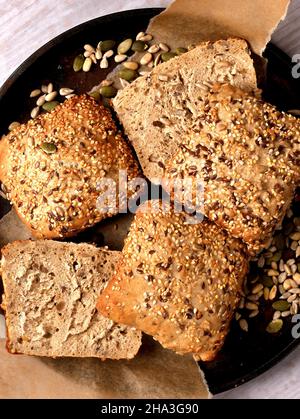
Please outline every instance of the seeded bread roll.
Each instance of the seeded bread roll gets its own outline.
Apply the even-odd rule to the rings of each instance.
[[[182,135],[192,123],[193,119],[197,116],[197,106],[203,95],[207,92],[211,82],[229,82],[246,90],[256,89],[256,76],[248,45],[244,40],[234,38],[232,39],[202,43],[191,51],[158,66],[148,75],[137,79],[129,86],[119,92],[113,102],[114,107],[127,135],[135,150],[145,175],[155,183],[159,183],[166,162],[180,144]]]
[[[141,344],[141,333],[123,325],[118,325],[100,315],[96,309],[96,299],[113,272],[120,258],[120,252],[103,249],[86,244],[63,243],[47,240],[43,241],[19,241],[5,246],[2,250],[1,268],[5,294],[3,307],[6,312],[6,322],[8,335],[7,348],[12,353],[52,357],[93,357],[117,359],[133,358],[138,351]]]
[[[194,122],[194,126],[182,137],[182,144],[167,164],[164,180],[165,188],[172,192],[175,179],[184,179],[185,185],[202,182],[204,191],[203,213],[211,220],[229,232],[232,236],[242,239],[247,245],[251,253],[259,252],[268,241],[277,225],[281,223],[286,211],[292,200],[296,186],[300,181],[300,121],[294,117],[278,111],[272,106],[233,86],[216,84],[204,101],[198,107],[198,116]],[[179,201],[186,200],[191,191],[190,187],[186,186],[182,195],[174,196]],[[203,196],[199,193],[192,201],[194,205],[202,205]]]
[[[152,201],[142,205],[139,209],[132,225],[123,250],[123,258],[120,262],[115,273],[100,296],[97,307],[100,313],[112,319],[135,327],[152,336],[166,348],[171,349],[180,354],[193,353],[196,359],[208,361],[213,359],[223,344],[231,319],[239,301],[242,283],[248,268],[248,260],[245,254],[245,247],[240,241],[230,237],[215,225],[206,220],[199,224],[189,224],[185,215],[167,207],[159,201]]]
[[[104,179],[111,179],[118,184],[119,170],[127,170],[128,181],[139,175],[138,165],[133,156],[129,147],[118,131],[112,118],[110,111],[87,95],[73,97],[57,107],[51,112],[40,116],[17,128],[0,141],[0,179],[4,184],[8,197],[14,205],[19,216],[32,230],[34,235],[39,238],[54,238],[70,236],[118,212],[121,208],[105,208],[104,204],[97,205],[97,199],[102,192],[97,183]],[[123,198],[120,206],[126,208],[127,201]],[[129,188],[129,199],[133,193]]]

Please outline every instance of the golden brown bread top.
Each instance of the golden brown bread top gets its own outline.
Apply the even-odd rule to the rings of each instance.
[[[204,186],[204,206],[203,211],[206,216],[234,236],[243,240],[253,252],[261,250],[265,242],[269,239],[277,224],[281,222],[286,210],[292,199],[295,188],[299,183],[300,177],[299,165],[300,161],[300,122],[294,117],[279,111],[273,106],[233,86],[216,84],[198,108],[198,115],[194,124],[183,138],[182,143],[175,154],[167,163],[164,182],[166,188],[170,190],[175,178],[182,178],[202,182]]]
[[[8,197],[14,205],[20,217],[32,230],[37,237],[50,238],[68,236],[88,227],[105,218],[118,212],[118,208],[107,212],[100,211],[96,207],[100,191],[96,189],[98,182],[104,178],[110,178],[118,182],[119,170],[127,170],[129,180],[139,175],[139,169],[129,147],[118,131],[109,110],[86,94],[68,99],[52,111],[22,125],[2,139],[0,143],[0,179],[4,184]],[[123,201],[122,206],[127,204]]]
[[[192,353],[204,360],[212,359],[223,344],[234,311],[239,301],[242,282],[248,268],[248,261],[245,255],[245,247],[240,241],[230,237],[215,225],[206,220],[199,224],[187,224],[185,213],[175,213],[173,209],[166,212],[166,208],[161,206],[159,201],[151,201],[150,207],[145,203],[139,209],[132,225],[123,250],[123,258],[107,287],[100,296],[98,307],[101,313],[116,321],[133,326],[151,335],[165,347],[180,353]]]

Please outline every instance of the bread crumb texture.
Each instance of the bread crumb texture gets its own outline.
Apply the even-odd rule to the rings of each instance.
[[[120,258],[120,252],[103,249],[86,244],[74,244],[40,240],[42,241],[25,241],[15,242],[2,249],[2,256],[1,265],[5,296],[5,311],[8,336],[7,347],[10,352],[31,355],[54,357],[68,356],[73,357],[93,357],[117,359],[128,358],[133,358],[141,345],[141,333],[124,325],[119,325],[99,314],[96,309],[96,299],[113,272]]]
[[[119,264],[115,275],[109,282],[98,302],[99,311],[110,318],[135,327],[151,335],[165,347],[181,354],[192,353],[197,358],[205,361],[212,360],[223,344],[231,319],[239,301],[243,279],[248,269],[248,260],[243,243],[229,236],[215,225],[206,220],[199,224],[188,224],[185,214],[176,212],[159,201],[150,201],[141,206],[132,225],[123,250],[123,257]]]

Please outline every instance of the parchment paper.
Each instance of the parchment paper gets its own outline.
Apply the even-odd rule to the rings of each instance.
[[[173,48],[180,46],[185,46],[191,44],[196,44],[202,41],[223,39],[229,36],[236,36],[246,39],[250,44],[252,49],[256,54],[261,55],[270,39],[272,34],[281,20],[285,18],[290,0],[284,0],[176,0],[162,13],[151,21],[148,29],[149,33],[154,34],[156,38],[168,44]]]

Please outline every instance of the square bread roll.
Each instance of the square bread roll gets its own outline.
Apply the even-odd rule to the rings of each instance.
[[[192,201],[193,205],[201,207],[205,216],[222,228],[226,229],[230,235],[243,240],[247,245],[251,253],[255,254],[267,245],[275,229],[281,222],[293,198],[295,189],[300,181],[300,122],[296,117],[279,111],[273,106],[248,93],[230,85],[216,84],[198,106],[198,113],[193,125],[182,137],[182,143],[167,163],[164,178],[164,185],[169,192],[173,193],[174,199],[183,203],[200,182],[203,186],[204,194],[195,194]],[[183,179],[183,193],[174,193],[175,180]]]
[[[18,214],[37,238],[57,238],[71,236],[126,208],[127,202],[126,197],[118,200],[119,170],[126,170],[128,182],[141,174],[138,165],[129,146],[118,131],[109,110],[86,94],[71,98],[55,108],[52,112],[44,114],[15,129],[0,141],[0,179],[4,186],[8,198],[13,204]],[[105,179],[110,179],[116,183],[116,188],[111,188],[111,193],[117,195],[116,206],[98,205],[97,200],[101,193],[99,182]],[[132,197],[134,193],[129,187],[128,198]]]
[[[242,284],[248,269],[248,259],[245,246],[242,242],[230,236],[208,220],[195,224],[189,224],[185,213],[176,213],[168,204],[157,201],[148,201],[139,208],[125,243],[122,258],[116,269],[116,273],[110,280],[100,296],[97,307],[102,314],[115,321],[130,325],[152,336],[166,348],[171,349],[180,354],[193,354],[195,358],[205,361],[213,360],[223,344],[229,329],[230,322],[240,299]]]

